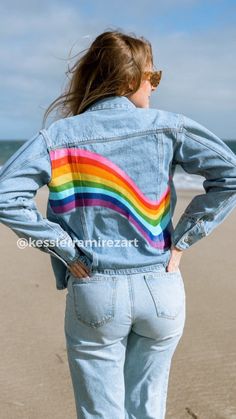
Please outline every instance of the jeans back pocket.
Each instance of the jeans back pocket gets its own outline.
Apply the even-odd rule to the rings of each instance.
[[[94,276],[78,279],[80,278],[72,279],[72,288],[75,312],[78,319],[87,325],[94,328],[104,325],[104,324],[113,320],[115,314],[116,292],[116,288],[117,278],[111,276],[95,274]]]
[[[152,272],[144,275],[146,283],[155,305],[156,311],[158,317],[163,317],[171,319],[175,319],[181,310],[185,301],[185,292],[184,285],[182,277],[180,270],[174,272],[161,271],[159,272]]]

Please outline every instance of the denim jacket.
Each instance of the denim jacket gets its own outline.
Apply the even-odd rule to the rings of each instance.
[[[57,289],[65,289],[69,263],[80,260],[94,271],[129,269],[134,266],[138,270],[145,266],[168,262],[172,246],[185,250],[212,231],[236,206],[236,157],[226,144],[202,125],[182,115],[155,109],[137,108],[127,97],[113,96],[95,102],[79,115],[58,120],[39,132],[23,144],[4,165],[0,172],[0,221],[14,231],[20,238],[36,240],[36,247],[49,254],[56,279]],[[204,193],[194,197],[181,216],[175,228],[171,224],[177,198],[173,180],[176,165],[181,165],[186,172],[203,176]],[[34,199],[36,191],[45,184],[49,191],[46,218],[37,209]]]

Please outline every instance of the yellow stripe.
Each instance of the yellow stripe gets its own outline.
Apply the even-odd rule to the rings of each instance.
[[[130,202],[138,208],[140,212],[144,214],[148,217],[154,220],[158,218],[164,211],[168,204],[169,198],[168,196],[158,208],[158,210],[154,210],[147,208],[140,202],[136,199],[125,189],[118,185],[114,189],[114,182],[110,181],[91,175],[87,174],[81,174],[81,175],[69,173],[69,174],[63,176],[57,177],[56,182],[54,181],[52,186],[56,187],[58,185],[60,186],[65,183],[75,180],[79,180],[90,181],[94,182],[101,183],[112,188],[113,190],[117,190],[130,200]]]

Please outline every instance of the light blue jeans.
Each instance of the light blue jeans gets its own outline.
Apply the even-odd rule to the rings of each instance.
[[[69,364],[74,391],[77,414],[77,418],[82,419],[161,419],[165,418],[168,382],[171,360],[178,343],[182,335],[185,321],[185,291],[182,276],[180,270],[172,273],[166,272],[164,264],[159,264],[137,269],[126,269],[124,273],[106,270],[101,273],[94,272],[90,278],[77,279],[72,274],[68,275],[68,292],[66,298],[65,331]]]

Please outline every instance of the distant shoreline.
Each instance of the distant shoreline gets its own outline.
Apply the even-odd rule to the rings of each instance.
[[[17,142],[24,142],[28,140],[30,138],[24,139],[11,139],[13,138],[7,139],[1,139],[0,137],[0,142],[11,142],[9,141]],[[224,138],[218,137],[220,138],[224,141],[227,142],[236,141],[236,137],[235,139],[233,138]]]
[[[176,189],[181,190],[201,191],[204,193],[203,183],[204,179],[202,176],[187,173],[180,165],[177,165],[173,180],[174,180],[174,184]],[[0,142],[0,169],[5,163],[27,140],[5,140],[1,139]],[[236,140],[230,139],[232,140],[224,140],[225,144],[236,154]]]

